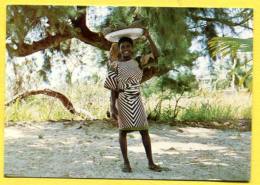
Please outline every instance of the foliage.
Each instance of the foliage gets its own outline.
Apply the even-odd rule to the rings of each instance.
[[[18,101],[14,104],[6,108],[6,121],[44,121],[48,120],[77,119],[83,119],[73,115],[66,109],[64,107],[59,100],[41,95],[33,96],[27,98],[21,102]],[[91,115],[95,118],[101,119],[105,118],[106,111],[109,107],[109,101],[108,92],[105,90],[100,82],[95,85],[90,84],[86,86],[71,86],[64,94],[69,97],[77,111],[78,110],[83,110]]]
[[[214,37],[209,42],[209,46],[211,51],[212,49],[212,53],[215,57],[217,54],[221,54],[222,57],[229,55],[235,56],[238,52],[252,52],[253,50],[253,38],[244,39],[229,37]]]
[[[112,25],[112,27],[122,27],[122,25],[129,26],[138,22],[138,24],[149,29],[149,31],[157,45],[159,50],[160,50],[161,56],[159,60],[159,68],[165,68],[170,69],[177,68],[181,66],[192,66],[192,62],[197,56],[193,53],[189,52],[189,48],[191,45],[191,41],[192,37],[187,28],[185,13],[188,10],[184,9],[160,8],[131,7],[121,7],[119,8],[114,8],[111,14],[107,19],[108,19],[106,24]],[[139,52],[149,52],[148,41],[144,44],[137,40],[136,46]],[[123,18],[126,16],[127,14],[127,18]]]
[[[210,48],[209,41],[216,37],[220,35],[223,37],[227,37],[228,33],[232,33],[233,35],[237,35],[239,31],[236,30],[252,30],[250,23],[253,18],[253,9],[246,9],[248,8],[243,9],[235,8],[237,9],[229,8],[209,8],[205,9],[201,8],[190,8],[188,14],[188,19],[191,31],[196,35],[200,36],[200,41],[205,47],[204,53],[209,55],[213,60],[216,60],[216,57]],[[219,34],[219,29],[221,31]]]
[[[202,104],[198,106],[196,105],[192,105],[184,110],[180,117],[180,120],[189,121],[215,121],[228,120],[232,120],[237,117],[236,116],[235,114],[237,110],[236,109],[235,107],[231,105],[223,107],[224,106],[216,105],[206,104]]]
[[[191,85],[190,80],[192,81],[192,75],[190,75],[191,80],[185,73],[193,68],[194,62],[198,56],[209,55],[214,60],[216,60],[216,56],[214,51],[210,49],[211,45],[209,41],[218,36],[219,29],[228,30],[228,29],[236,35],[236,29],[234,28],[240,27],[244,29],[251,29],[248,21],[252,20],[252,9],[217,9],[209,8],[205,9],[201,8],[161,8],[133,7],[117,7],[112,9],[112,12],[104,26],[119,27],[139,24],[144,27],[148,28],[160,51],[161,55],[158,62],[158,68],[162,71],[171,71],[169,70],[179,71],[179,76],[184,78],[173,79],[166,74],[161,76],[161,84],[172,89],[178,89],[179,85],[176,84],[186,83],[186,88]],[[137,54],[150,52],[147,44],[137,40],[136,47]],[[195,52],[190,50],[192,40],[196,39],[201,38],[199,42],[205,49]],[[214,64],[211,63],[212,68],[211,72],[214,72]],[[182,68],[186,69],[184,74],[183,72]],[[250,44],[250,40],[245,41]],[[243,50],[248,49],[243,46]]]
[[[194,92],[190,94],[173,94],[168,90],[163,92],[163,98],[159,98],[161,94],[154,94],[151,96],[144,96],[144,100],[146,111],[149,116],[149,119],[155,119],[158,121],[171,121],[175,120],[196,121],[210,121],[242,119],[251,119],[251,102],[248,96],[248,93],[244,94],[230,95],[225,95],[221,93],[204,93],[198,94],[198,92]],[[21,102],[17,102],[11,106],[6,108],[6,121],[42,121],[51,120],[74,119],[74,120],[81,119],[80,117],[74,116],[67,111],[60,102],[54,98],[47,97],[43,95],[39,95],[37,96],[32,96]],[[97,83],[89,84],[85,86],[75,84],[69,88],[64,92],[70,99],[77,110],[82,109],[88,112],[97,119],[102,119],[106,118],[106,112],[109,107],[109,92],[104,89],[102,85],[102,81],[98,81]],[[157,103],[161,100],[160,105]],[[160,111],[158,106],[158,104],[160,106]]]
[[[179,105],[180,100],[187,97],[184,96],[184,93],[178,94],[172,93],[171,94],[169,90],[162,94],[157,98],[157,101],[154,109],[152,109],[150,108],[148,103],[148,119],[156,121],[171,121],[176,120],[183,107]],[[167,100],[168,103],[165,107],[164,105]],[[149,101],[152,101],[152,98],[149,98]]]
[[[210,104],[204,104],[198,105],[194,104],[183,110],[179,117],[180,120],[185,121],[200,121],[204,122],[209,121],[219,121],[221,122],[230,120],[247,119],[251,119],[251,107],[236,107],[233,105],[228,105]]]
[[[148,116],[149,119],[159,121],[172,121],[176,120],[183,121],[197,121],[208,122],[215,121],[224,122],[230,120],[247,119],[251,119],[251,111],[252,107],[251,102],[250,93],[234,93],[233,91],[227,92],[215,91],[210,93],[205,91],[199,92],[197,91],[190,94],[177,95],[162,102],[160,102],[160,113],[158,108],[159,96],[155,95],[151,97],[146,99],[147,104],[146,105]],[[176,117],[175,113],[176,109],[179,111]]]
[[[228,88],[230,84],[230,80],[228,79],[221,79],[223,80],[219,80],[215,81],[215,85],[214,83],[215,87],[216,90],[220,90],[227,89]]]
[[[160,51],[161,55],[158,64],[159,69],[162,71],[178,70],[183,67],[191,70],[197,57],[205,52],[209,52],[210,56],[214,57],[208,47],[208,41],[217,35],[217,29],[231,29],[235,34],[235,27],[241,27],[246,29],[250,29],[249,22],[252,18],[252,9],[231,9],[225,8],[221,9],[207,8],[167,8],[129,7],[107,7],[112,12],[105,19],[99,29],[109,26],[113,28],[128,26],[134,23],[148,28]],[[77,28],[74,28],[72,22],[85,12],[85,7],[73,6],[25,6],[11,5],[7,7],[7,42],[14,48],[24,42],[29,44],[35,41],[39,41],[51,35],[63,34],[68,32],[73,34],[77,32]],[[191,52],[190,48],[193,40],[199,36],[202,37],[201,44],[207,47],[204,51],[196,52]],[[54,49],[62,52],[66,55],[70,54],[71,43],[69,39],[68,41],[59,43]],[[148,42],[137,41],[136,50],[140,53],[149,52]],[[48,81],[47,76],[48,70],[43,68],[50,65],[47,59],[40,73],[44,81]],[[67,71],[67,82],[70,82],[71,74]],[[53,48],[49,50],[53,52]]]
[[[28,6],[30,5],[25,6],[9,5],[7,8],[7,37],[14,45],[16,44],[18,45],[24,42],[29,43],[40,40],[44,38],[48,35],[54,35],[66,32],[66,29],[72,29],[72,25],[70,19],[75,18],[83,13],[74,6]]]
[[[53,98],[46,97],[40,96],[36,96],[38,97],[33,97],[27,98],[25,102],[21,102],[17,101],[13,106],[7,107],[6,112],[6,120],[8,121],[12,121],[16,122],[21,121],[37,121],[56,120],[67,119],[71,119],[74,117],[67,111],[66,111],[62,104],[57,101]]]
[[[231,65],[229,71],[229,75],[234,78],[233,79],[233,86],[236,86],[242,88],[247,88],[250,92],[252,89],[252,68],[253,70],[252,62],[252,58],[248,59],[246,56],[243,61],[242,59],[243,58],[238,56],[242,53],[251,53],[252,56],[253,46],[253,38],[244,39],[227,37],[215,37],[209,41],[210,51],[211,49],[214,56],[219,55],[223,58],[227,56],[229,56],[231,61]]]
[[[99,29],[109,26],[113,28],[128,26],[134,23],[142,25],[148,29],[160,52],[160,57],[158,63],[159,75],[144,84],[143,93],[147,99],[157,96],[158,100],[153,99],[155,106],[149,108],[162,120],[179,119],[214,119],[235,117],[235,108],[218,104],[200,105],[187,105],[187,110],[182,109],[181,101],[186,98],[187,93],[195,90],[198,86],[195,77],[192,73],[194,62],[199,56],[211,56],[211,62],[217,58],[215,54],[221,52],[226,56],[231,55],[236,61],[235,65],[228,66],[230,70],[228,81],[234,80],[237,85],[250,88],[252,81],[252,66],[249,59],[240,60],[237,53],[252,51],[252,39],[244,39],[227,37],[215,38],[220,34],[218,30],[230,30],[235,36],[237,27],[250,30],[250,21],[252,21],[252,9],[237,9],[223,8],[219,9],[209,8],[158,8],[136,7],[109,7],[111,12]],[[66,92],[79,108],[86,109],[97,118],[104,118],[105,113],[109,106],[109,99],[101,84],[101,74],[91,76],[99,86],[92,86],[85,81],[78,82],[87,85],[83,87],[72,83],[72,75],[75,67],[69,67],[69,61],[76,62],[75,66],[84,67],[88,61],[101,61],[96,63],[101,67],[106,64],[107,56],[104,51],[100,52],[90,50],[96,56],[91,58],[84,58],[89,50],[77,39],[59,43],[52,43],[57,47],[47,49],[43,52],[44,62],[40,69],[30,64],[37,61],[29,61],[22,67],[15,63],[13,58],[9,59],[17,70],[16,81],[21,91],[25,83],[40,83],[39,75],[45,83],[49,81],[49,76],[53,69],[53,58],[60,58],[66,69],[63,76],[66,80],[68,86]],[[73,33],[79,31],[73,27],[71,22],[84,13],[85,7],[47,6],[27,6],[9,5],[7,9],[7,35],[6,42],[14,48],[24,43],[30,44],[41,40],[51,35]],[[34,97],[20,104],[16,104],[7,108],[7,120],[39,120],[73,118],[53,100],[48,100],[43,97]],[[136,55],[150,52],[149,43],[141,39],[135,42],[135,49]],[[28,67],[28,71],[38,72],[37,79],[25,79],[24,67]],[[197,51],[191,51],[192,41],[198,39],[203,49]],[[219,86],[226,87],[226,81],[220,82]],[[165,108],[164,104],[168,101],[174,101]],[[35,113],[32,108],[38,109],[41,115]],[[245,116],[250,117],[249,111],[244,111]],[[100,101],[97,97],[105,98]],[[215,47],[215,51],[209,49]],[[81,72],[90,72],[91,70]]]
[[[252,107],[250,106],[246,106],[248,107],[244,107],[242,111],[240,112],[241,114],[241,118],[246,119],[252,119]]]

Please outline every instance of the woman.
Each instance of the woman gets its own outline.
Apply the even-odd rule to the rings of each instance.
[[[135,59],[133,57],[133,42],[131,38],[125,37],[121,38],[118,43],[119,55],[119,59],[110,63],[110,67],[116,72],[117,76],[117,90],[112,91],[111,96],[111,102],[112,116],[118,121],[119,133],[119,140],[120,146],[124,161],[124,164],[122,170],[124,172],[132,172],[131,166],[127,154],[127,133],[134,131],[139,131],[142,137],[142,141],[145,149],[148,162],[148,166],[150,170],[161,172],[162,168],[154,163],[152,156],[151,143],[149,134],[148,129],[148,125],[147,118],[143,104],[141,99],[139,86],[143,75],[142,66],[146,64],[150,59],[156,60],[159,55],[156,47],[150,36],[148,31],[144,29],[144,35],[149,41],[152,53]],[[112,53],[112,58],[116,59]],[[114,49],[112,47],[112,52]]]

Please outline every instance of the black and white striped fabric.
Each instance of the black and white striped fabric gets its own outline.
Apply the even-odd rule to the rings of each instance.
[[[143,72],[139,66],[139,64],[136,60],[132,59],[128,61],[122,61],[117,62],[117,73],[113,72],[109,72],[105,84],[113,90],[115,86],[123,91],[119,95],[117,103],[118,113],[118,119],[119,129],[124,130],[143,130],[148,129],[148,125],[147,118],[145,111],[140,94],[140,83],[142,78]]]
[[[117,84],[118,86],[117,77],[117,73],[113,71],[109,71],[104,84],[104,87],[111,90],[117,90]]]

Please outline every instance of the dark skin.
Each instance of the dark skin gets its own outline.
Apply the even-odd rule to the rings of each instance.
[[[154,163],[152,155],[151,142],[148,130],[141,130],[138,132],[140,132],[148,161],[148,165],[149,169],[155,171],[159,172],[163,169],[159,166]],[[127,151],[127,133],[132,132],[130,131],[119,130],[119,141],[122,154],[124,162],[124,165],[122,169],[123,172],[132,172],[132,169],[128,158]],[[120,59],[118,59],[122,62],[132,59],[133,53],[133,46],[130,42],[124,42],[119,45]],[[118,92],[114,91],[112,91],[111,95],[111,101],[112,101],[111,105],[112,113],[112,117],[117,120],[118,112],[115,103],[118,96]],[[157,49],[150,36],[147,30],[144,30],[144,36],[149,40],[151,49],[153,54],[154,58],[157,58],[159,55]]]

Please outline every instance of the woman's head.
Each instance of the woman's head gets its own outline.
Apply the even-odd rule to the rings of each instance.
[[[122,39],[121,37],[118,43],[119,51],[122,57],[122,59],[131,59],[133,54],[133,40],[130,38],[126,37],[122,37]]]

